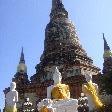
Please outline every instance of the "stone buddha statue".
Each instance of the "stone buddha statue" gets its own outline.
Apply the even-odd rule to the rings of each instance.
[[[58,69],[57,66],[54,71],[53,76],[54,84],[48,87],[47,90],[47,98],[42,100],[38,105],[38,108],[39,112],[77,112],[78,105],[78,101],[79,100],[75,99],[70,98],[70,94],[69,87],[68,85],[64,84],[61,83],[62,78],[61,74]],[[45,103],[46,102],[48,103]]]
[[[11,82],[10,86],[10,90],[6,95],[6,103],[5,112],[17,112],[16,104],[18,101],[18,92],[14,89],[16,89],[16,83],[15,82]]]
[[[86,83],[82,85],[82,89],[83,93],[87,96],[89,108],[90,112],[91,111],[94,109],[102,107],[103,105],[99,97],[98,90],[98,85],[92,82],[92,75],[90,74],[86,74],[85,76],[87,83]]]
[[[58,69],[57,66],[54,71],[53,78],[54,81],[54,85],[51,85],[51,86],[47,88],[47,98],[56,99],[56,100],[59,99],[70,99],[70,95],[69,86],[65,84],[62,84],[61,82],[62,78],[61,74]]]

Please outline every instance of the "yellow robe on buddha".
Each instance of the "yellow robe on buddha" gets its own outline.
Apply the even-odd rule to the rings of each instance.
[[[17,108],[15,107],[8,106],[5,108],[5,112],[17,112]]]
[[[89,82],[83,86],[83,90],[85,94],[89,94],[91,96],[92,100],[96,107],[97,108],[99,108],[103,106],[102,102],[101,101],[98,96],[98,94],[95,87],[92,82],[91,80],[90,82]]]
[[[59,83],[61,84],[58,84],[52,89],[51,94],[52,98],[55,99],[69,99],[70,97],[69,95],[68,97],[69,91],[69,86],[64,84],[63,84]]]
[[[39,112],[49,112],[48,108],[45,106],[43,106],[40,110]]]

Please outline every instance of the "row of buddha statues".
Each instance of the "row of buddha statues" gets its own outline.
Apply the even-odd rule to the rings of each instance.
[[[48,87],[47,88],[47,98],[40,101],[37,105],[38,111],[41,112],[78,112],[78,110],[80,106],[79,102],[78,104],[78,99],[74,99],[70,97],[70,93],[69,86],[65,84],[62,84],[61,79],[62,81],[62,77],[57,67],[55,67],[53,74],[53,76],[54,84]],[[85,96],[86,96],[86,100],[88,103],[89,111],[91,111],[96,108],[99,108],[103,106],[103,104],[100,99],[99,97],[98,90],[98,85],[92,82],[92,76],[90,74],[86,74],[85,76],[87,83],[83,84],[82,87],[82,91]],[[18,101],[18,92],[16,90],[16,83],[14,82],[12,82],[10,86],[10,90],[6,95],[6,103],[5,112],[17,112],[17,107],[16,105]],[[29,100],[28,98],[27,100]]]

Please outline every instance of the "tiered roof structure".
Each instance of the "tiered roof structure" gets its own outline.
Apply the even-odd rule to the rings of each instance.
[[[24,52],[23,52],[23,48],[22,47],[21,56],[20,56],[20,61],[19,61],[19,64],[17,68],[17,71],[16,74],[14,75],[14,78],[11,80],[17,83],[16,84],[17,84],[17,89],[20,89],[21,92],[23,85],[27,85],[29,83],[29,80],[28,80],[28,75],[27,75],[27,67],[25,63],[25,59],[24,59]],[[21,89],[20,88],[21,88]],[[23,88],[24,89],[24,88]]]

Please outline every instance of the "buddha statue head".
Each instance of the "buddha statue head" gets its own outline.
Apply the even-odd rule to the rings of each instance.
[[[81,97],[84,97],[84,93],[81,93]]]
[[[58,69],[59,68],[55,67],[53,75],[54,84],[58,84],[61,83],[62,78],[61,74]]]
[[[16,83],[15,82],[11,82],[10,87],[10,91],[14,91],[16,88]]]
[[[92,75],[90,74],[86,74],[85,77],[87,82],[93,81],[92,80]]]

